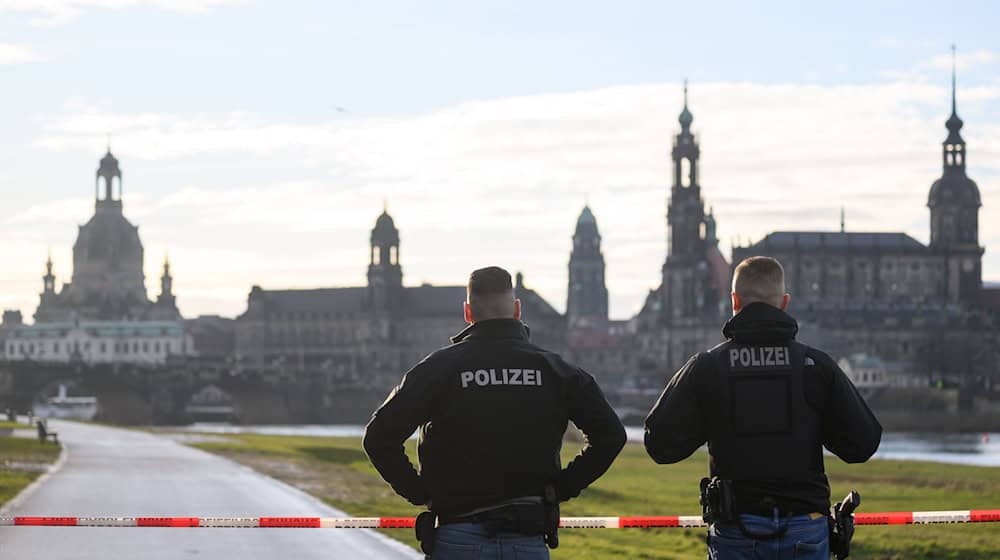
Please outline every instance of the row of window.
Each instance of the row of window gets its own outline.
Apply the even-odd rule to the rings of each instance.
[[[269,313],[267,318],[271,320],[328,320],[337,319],[354,318],[356,314],[348,312],[314,312],[275,312]]]
[[[909,263],[909,268],[915,272],[923,268],[927,268],[940,271],[944,269],[944,264],[939,262],[933,263],[916,261]],[[835,260],[833,261],[822,261],[829,269],[840,269],[844,267],[844,261]],[[894,270],[896,267],[894,261],[881,262],[881,269],[888,271]],[[808,269],[812,269],[817,266],[817,262],[810,260],[802,260],[802,267]],[[869,261],[857,261],[854,266],[859,269],[867,269],[869,266]],[[899,269],[905,268],[905,263],[900,263]]]
[[[93,350],[105,355],[110,347],[115,354],[152,354],[163,355],[180,350],[180,343],[174,343],[167,341],[117,341],[110,345],[105,340],[99,343],[87,341],[64,342],[54,341],[50,343],[18,342],[7,342],[7,355],[12,356],[39,356],[49,354],[58,354],[64,351],[70,353],[89,353]]]

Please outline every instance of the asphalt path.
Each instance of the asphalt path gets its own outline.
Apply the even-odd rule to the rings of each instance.
[[[64,464],[11,509],[6,515],[85,516],[303,516],[338,517],[347,515],[292,487],[227,460],[149,433],[76,423],[50,421],[52,429],[57,430],[68,454]],[[0,527],[0,559],[229,559],[352,559],[359,558],[410,559],[423,558],[414,551],[371,530],[345,529],[106,528],[72,527]]]

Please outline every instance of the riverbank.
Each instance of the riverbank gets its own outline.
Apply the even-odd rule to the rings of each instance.
[[[224,456],[289,483],[355,516],[393,515],[410,516],[420,511],[396,496],[371,467],[357,437],[316,437],[233,434],[189,444]],[[847,465],[835,459],[827,459],[835,499],[856,488],[863,496],[862,512],[1000,508],[1000,469],[903,461],[875,461],[862,465]],[[563,515],[644,515],[699,514],[697,483],[706,471],[706,455],[701,452],[674,466],[657,466],[648,459],[641,445],[629,444],[606,475],[577,499],[563,505]],[[995,524],[878,527],[860,527],[851,558],[892,559],[940,559],[967,560],[989,558],[1000,546],[1000,526]],[[704,558],[704,529],[660,529],[652,530],[562,530],[560,547],[551,555],[555,559],[631,558],[691,560]],[[415,547],[411,530],[383,530],[385,534]],[[566,443],[564,462],[577,450],[577,444]],[[413,456],[414,444],[411,440],[406,449]]]
[[[0,435],[0,508],[16,496],[49,468],[58,458],[61,452],[61,447],[51,442],[40,442],[34,437],[34,427],[29,424],[2,422],[0,427],[5,435]],[[17,433],[7,434],[9,430]]]

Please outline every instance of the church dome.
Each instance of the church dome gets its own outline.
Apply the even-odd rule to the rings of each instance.
[[[928,207],[949,206],[957,206],[973,208],[981,207],[981,198],[979,189],[976,183],[962,172],[957,170],[947,172],[939,179],[933,183],[929,194]]]
[[[692,124],[693,120],[693,115],[689,110],[686,104],[683,109],[678,118],[679,123],[686,129]]]
[[[120,211],[120,207],[102,206],[88,222],[80,228],[74,251],[75,270],[82,264],[105,267],[109,271],[127,271],[133,269],[140,274],[142,273],[143,249],[136,226],[132,225]]]
[[[399,236],[398,231],[391,216],[385,210],[377,219],[375,226],[371,234],[371,240],[373,244],[399,245]]]

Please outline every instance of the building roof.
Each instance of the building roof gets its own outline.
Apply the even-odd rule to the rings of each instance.
[[[457,318],[461,317],[462,311],[462,304],[466,298],[466,288],[462,286],[436,286],[425,284],[418,287],[404,287],[404,298],[407,313],[420,316],[453,315]]]
[[[709,246],[706,257],[710,267],[713,284],[721,301],[726,301],[729,297],[731,290],[731,272],[730,265],[722,253],[716,245]]]
[[[358,314],[363,311],[368,288],[360,287],[306,289],[272,290],[265,290],[255,287],[251,292],[251,305],[248,311],[266,315],[272,313],[297,313],[299,318],[320,318],[333,314],[337,316]]]
[[[272,313],[291,314],[291,319],[329,319],[360,315],[366,311],[367,287],[273,290],[264,290],[256,286],[251,292],[251,305],[244,317],[249,315],[266,316]],[[420,286],[403,288],[403,302],[401,310],[405,316],[424,317],[454,315],[460,318],[462,305],[466,298],[466,286],[437,286],[426,284]],[[562,315],[533,290],[519,287],[516,294],[521,300],[526,320],[537,318],[558,318]]]
[[[810,232],[781,231],[768,234],[765,238],[744,249],[791,251],[798,249],[813,252],[820,252],[827,250],[834,252],[850,251],[855,252],[876,252],[895,251],[918,252],[925,251],[927,247],[915,239],[904,233],[870,232]]]
[[[536,318],[549,319],[559,319],[563,316],[554,308],[539,294],[533,290],[522,287],[517,290],[516,296],[522,301],[522,312],[525,322],[530,325],[532,320]]]

